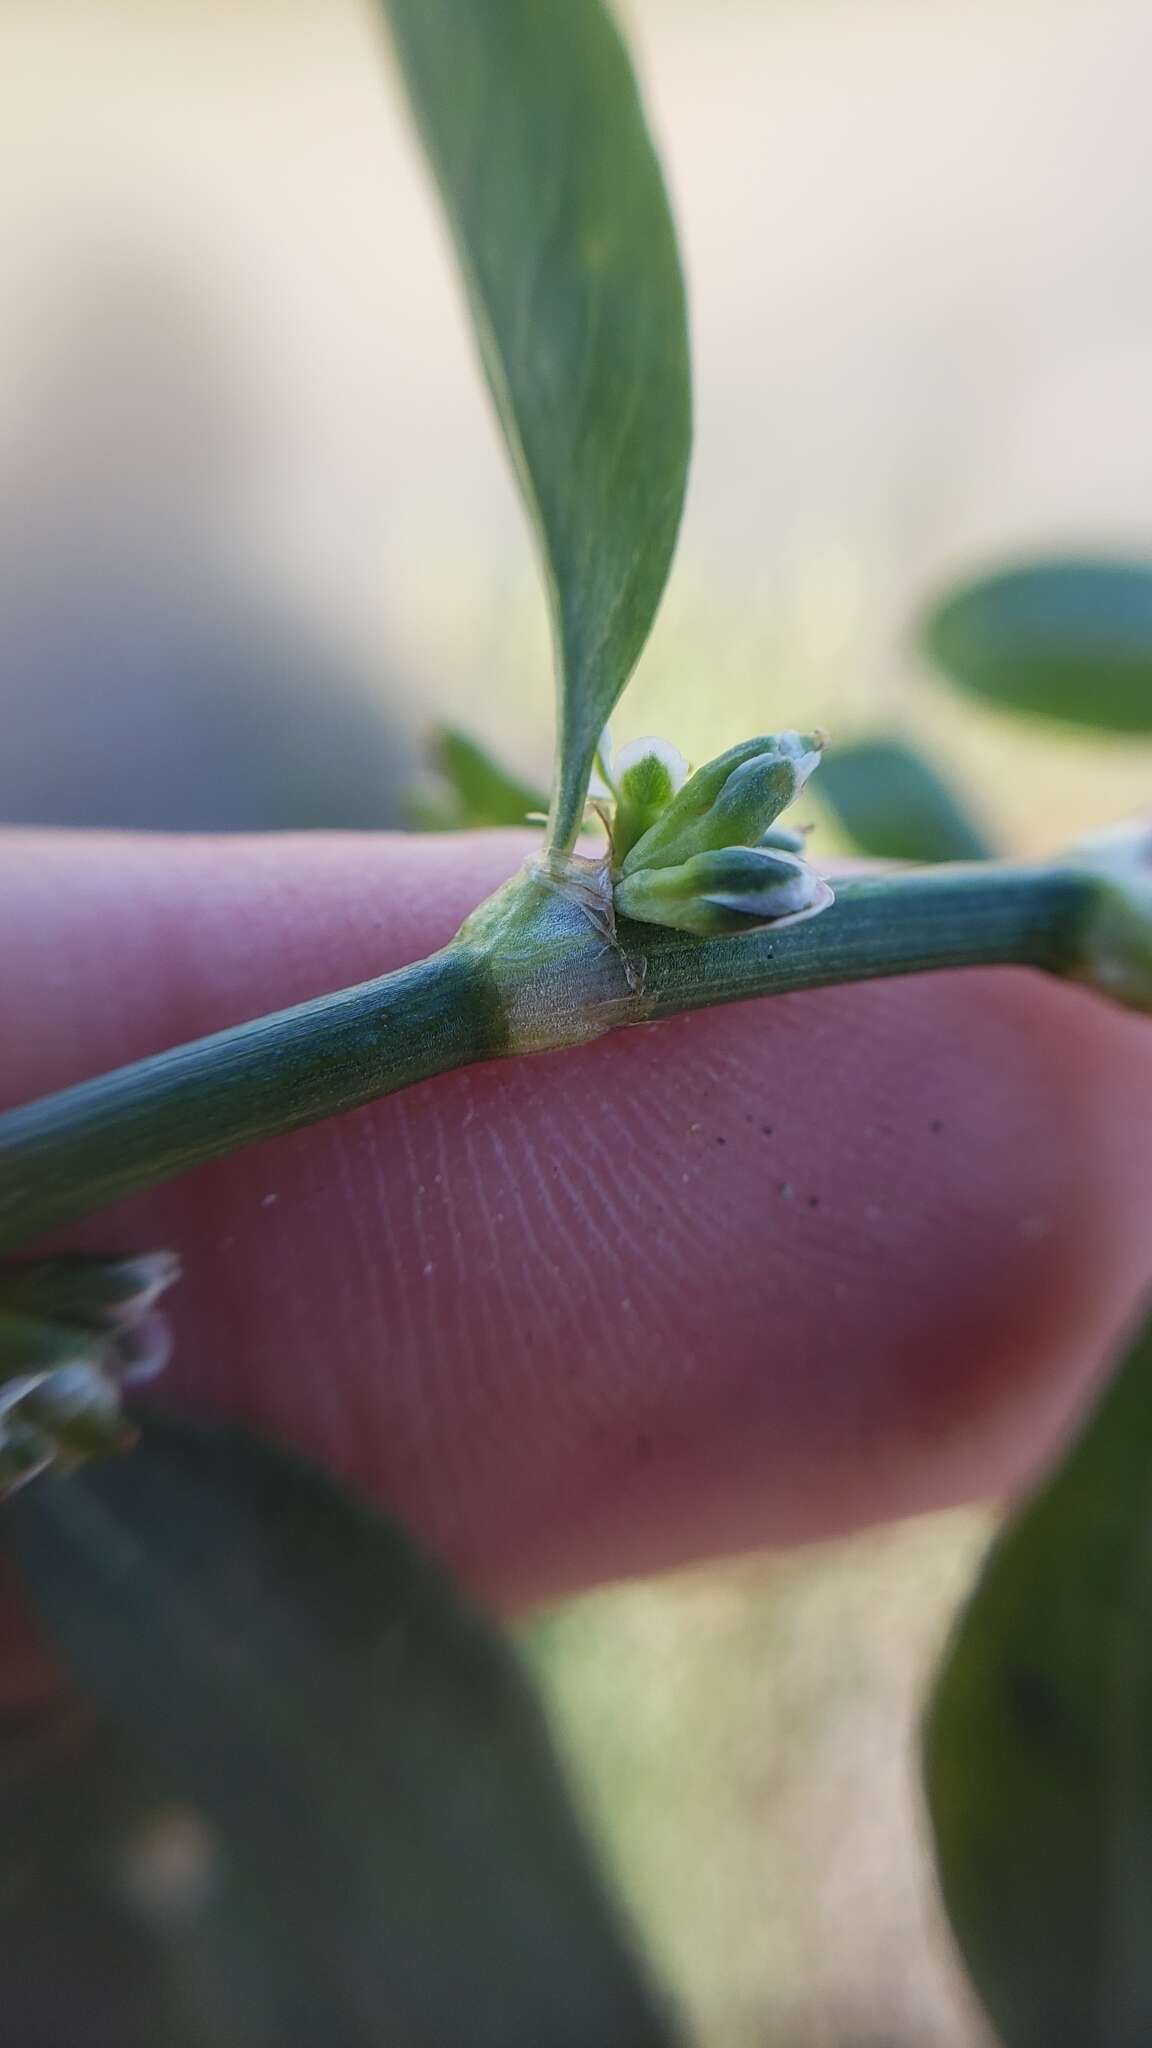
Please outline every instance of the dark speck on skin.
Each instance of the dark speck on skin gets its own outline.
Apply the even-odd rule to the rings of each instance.
[[[721,1135],[717,1135],[715,1141],[719,1145],[726,1145],[726,1138]]]
[[[807,1198],[809,1208],[816,1209],[820,1207],[820,1198],[813,1194]]]
[[[769,1124],[765,1124],[761,1126],[762,1134],[770,1138],[773,1134],[774,1127]]]
[[[943,1121],[939,1119],[933,1119],[930,1124],[931,1131],[938,1134],[942,1132],[945,1127]]]
[[[635,1439],[635,1451],[638,1461],[646,1462],[651,1458],[653,1448],[650,1436],[645,1433],[640,1433]]]

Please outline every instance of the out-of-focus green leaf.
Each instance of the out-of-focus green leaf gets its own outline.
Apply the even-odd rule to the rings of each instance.
[[[955,1933],[1005,2048],[1143,2048],[1152,2038],[1152,1327],[1149,1322],[1062,1468],[1011,1519],[995,1543],[945,1658],[926,1719],[926,1776],[942,1886]]]
[[[554,623],[560,694],[559,768],[552,831],[561,845],[575,837],[598,737],[647,638],[671,560],[683,501],[690,444],[690,381],[683,283],[667,199],[625,48],[603,0],[382,0],[417,120],[441,189],[471,303],[480,352],[523,495],[540,536]]]
[[[300,1462],[243,1434],[149,1418],[136,1454],[65,1480],[49,1476],[7,1506],[1,1526],[47,1630],[85,1691],[204,1830],[212,1852],[194,1939],[212,1979],[201,1988],[219,2039],[253,2048],[483,2048],[644,2048],[670,2039],[620,1933],[574,1816],[538,1704],[511,1651],[407,1537]],[[240,2014],[230,2034],[219,2017]]]
[[[452,830],[523,825],[529,813],[543,814],[547,809],[548,795],[513,777],[465,733],[445,726],[434,733],[431,750],[433,764],[446,788],[442,797],[420,795],[410,801],[410,810],[417,827],[428,830]]]
[[[184,1909],[195,1894],[200,1837],[194,1823],[142,1771],[139,1757],[75,1703],[63,1699],[34,1710],[0,1715],[0,1973],[3,2039],[24,2048],[241,2048],[236,2038],[213,2032],[190,1983],[183,1935]]]
[[[941,600],[928,614],[922,630],[926,653],[954,682],[1006,707],[1117,731],[1152,731],[1152,562],[1136,559],[1046,558],[982,577]]]
[[[824,753],[819,792],[860,851],[871,856],[924,864],[991,857],[991,846],[952,788],[929,761],[902,740],[878,736],[841,747],[833,746]]]

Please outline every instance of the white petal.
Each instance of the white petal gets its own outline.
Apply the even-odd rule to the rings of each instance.
[[[689,765],[680,751],[670,742],[657,736],[651,736],[630,741],[621,749],[614,763],[614,772],[617,779],[642,760],[654,755],[662,764],[670,776],[673,793],[679,790],[688,778]]]

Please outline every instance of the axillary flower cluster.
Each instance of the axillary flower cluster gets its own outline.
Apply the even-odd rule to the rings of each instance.
[[[52,1464],[77,1464],[92,1456],[127,1448],[135,1433],[119,1407],[121,1387],[154,1376],[167,1360],[170,1342],[166,1320],[156,1309],[157,1300],[179,1276],[179,1260],[170,1252],[131,1256],[67,1255],[0,1266],[0,1498]]]
[[[610,803],[594,800],[609,834],[615,910],[625,918],[708,936],[809,919],[832,903],[833,891],[804,859],[805,835],[775,822],[800,792],[821,759],[824,734],[787,732],[745,740],[692,773],[682,755],[669,743],[651,738],[634,742],[613,758],[607,734],[597,760]]]

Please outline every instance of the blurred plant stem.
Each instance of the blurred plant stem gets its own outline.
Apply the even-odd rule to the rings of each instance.
[[[835,904],[807,922],[710,939],[613,918],[606,872],[597,862],[530,863],[470,917],[449,947],[410,967],[148,1058],[0,1116],[0,1249],[11,1249],[107,1203],[237,1149],[341,1113],[449,1070],[487,1059],[578,1045],[616,1028],[717,1004],[853,981],[967,966],[1018,964],[1085,981],[1139,1007],[1152,1007],[1152,916],[1147,879],[1130,888],[1131,845],[1121,861],[1087,856],[1041,866],[975,862],[842,881]],[[1118,930],[1131,957],[1117,965]]]

